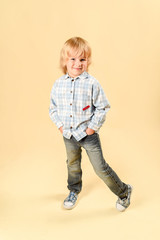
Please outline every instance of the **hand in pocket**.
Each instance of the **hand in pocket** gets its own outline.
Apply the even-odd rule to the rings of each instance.
[[[87,135],[91,135],[95,133],[96,132],[92,129],[88,128],[86,130]]]
[[[62,134],[63,134],[63,127],[60,127],[59,129]]]

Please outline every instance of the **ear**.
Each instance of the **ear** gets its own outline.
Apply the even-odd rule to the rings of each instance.
[[[66,58],[64,62],[64,66],[66,66],[69,59],[70,58]]]

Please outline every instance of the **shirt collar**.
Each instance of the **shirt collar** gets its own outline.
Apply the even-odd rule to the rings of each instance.
[[[75,79],[83,79],[88,78],[88,74],[85,70],[81,75],[77,76]],[[69,79],[67,78],[74,79],[72,78],[70,77],[68,73],[65,75],[65,79]]]

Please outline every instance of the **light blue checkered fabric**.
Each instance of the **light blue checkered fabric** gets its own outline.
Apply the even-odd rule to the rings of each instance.
[[[75,79],[71,78],[68,74],[64,75],[56,80],[52,88],[50,105],[49,114],[51,119],[56,125],[59,129],[63,125],[63,136],[69,139],[72,135],[76,138],[77,142],[87,135],[85,131],[88,127],[96,131],[97,133],[100,128],[105,120],[106,114],[110,108],[110,105],[106,97],[102,88],[99,83],[96,79],[86,72],[84,72]]]

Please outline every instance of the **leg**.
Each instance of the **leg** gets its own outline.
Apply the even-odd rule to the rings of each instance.
[[[80,146],[78,145],[76,141],[74,141],[73,137],[70,139],[68,139],[64,138],[64,142],[66,147],[67,159],[68,178],[68,188],[69,190],[78,194],[81,190],[82,186],[82,177],[81,160],[81,151],[82,151]]]
[[[117,175],[108,164],[104,160],[100,142],[99,135],[96,133],[92,135],[89,135],[80,141],[82,146],[84,147],[89,157],[91,163],[96,173],[105,183],[110,189],[113,193],[122,198],[126,196],[127,194],[127,185],[121,181]]]

